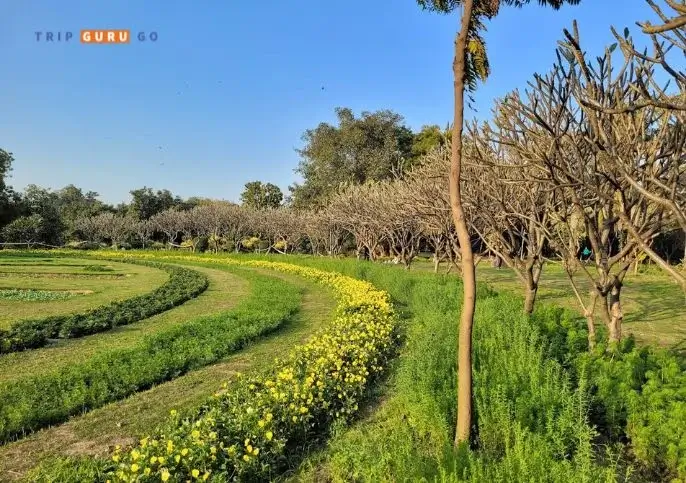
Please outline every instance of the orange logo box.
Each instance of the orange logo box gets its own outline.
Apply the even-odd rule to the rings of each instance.
[[[126,44],[130,43],[130,30],[81,30],[80,35],[81,43],[104,44]]]

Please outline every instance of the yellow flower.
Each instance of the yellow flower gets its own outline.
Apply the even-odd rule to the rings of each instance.
[[[198,430],[194,430],[191,434],[194,439],[198,439],[200,436],[200,432]]]
[[[112,456],[112,460],[115,462],[119,462],[120,460],[120,456],[116,454]]]
[[[170,477],[170,473],[166,469],[162,471],[160,476],[162,481],[164,482],[168,481]]]
[[[210,474],[209,470],[208,472],[205,472],[203,476],[203,480],[205,481],[209,478]]]
[[[191,473],[194,478],[198,478],[200,473],[201,472],[197,469],[193,469]]]
[[[144,470],[144,475],[149,476],[151,473],[151,468],[147,467]]]
[[[155,464],[157,462],[157,458],[156,456],[152,456],[150,459],[150,463],[153,464]]]
[[[133,463],[131,466],[131,471],[134,472],[134,473],[138,471],[139,467],[136,463]]]
[[[182,456],[186,456],[187,455],[189,450],[187,448],[183,448],[185,449],[182,449],[181,454]]]
[[[267,440],[270,441],[272,440],[273,436],[273,435],[272,431],[267,431],[266,436]]]
[[[243,457],[243,460],[247,462],[251,459],[250,458],[246,453]]]

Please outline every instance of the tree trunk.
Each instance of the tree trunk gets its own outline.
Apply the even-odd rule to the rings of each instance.
[[[473,0],[464,0],[460,30],[455,41],[454,74],[454,121],[452,141],[451,166],[449,181],[451,211],[461,250],[463,282],[463,303],[459,329],[458,349],[457,412],[456,432],[454,444],[469,443],[472,415],[472,333],[476,291],[476,278],[470,237],[461,198],[461,188],[462,140],[464,113],[464,88],[467,39],[471,23]]]
[[[434,253],[433,261],[434,263],[434,273],[438,273],[440,262],[440,260],[437,254],[438,253]]]
[[[597,291],[593,290],[591,294],[591,302],[589,307],[585,309],[584,317],[586,318],[588,331],[588,338],[589,350],[595,349],[596,342],[595,321],[594,312],[597,301],[598,295]]]
[[[609,329],[609,342],[611,346],[619,343],[621,339],[623,315],[621,309],[620,297],[621,289],[621,285],[614,284],[609,295],[609,303],[610,321],[608,329]]]
[[[540,275],[540,270],[536,274],[535,271],[534,262],[530,262],[526,267],[525,277],[526,281],[526,289],[524,310],[526,314],[532,314],[534,309],[538,286],[538,282]]]
[[[532,314],[534,308],[537,292],[537,285],[533,283],[533,281],[528,280],[526,290],[525,305],[524,310],[526,314]]]

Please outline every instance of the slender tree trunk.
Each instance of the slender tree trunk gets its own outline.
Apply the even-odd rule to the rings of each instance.
[[[434,273],[438,273],[440,262],[437,252],[435,253],[434,254],[433,260],[434,264]]]
[[[620,297],[621,291],[621,285],[617,284],[614,284],[609,295],[609,312],[610,316],[609,331],[609,341],[610,345],[616,344],[620,342],[622,334],[622,329],[623,315],[621,309]]]
[[[591,301],[590,305],[586,309],[584,315],[587,321],[589,350],[594,349],[596,344],[595,319],[594,312],[598,297],[598,294],[596,290],[592,290],[591,295]]]
[[[534,281],[532,273],[527,273],[526,277],[527,281],[526,286],[526,290],[525,303],[524,310],[526,314],[532,314],[534,308],[537,292],[538,284]]]
[[[464,0],[460,30],[455,41],[454,74],[454,121],[452,141],[451,166],[449,182],[451,211],[461,250],[463,282],[463,303],[459,329],[458,349],[457,412],[456,432],[454,444],[469,443],[472,416],[472,333],[476,291],[476,278],[470,237],[461,198],[462,135],[463,131],[464,109],[465,70],[467,40],[471,22],[473,0]]]

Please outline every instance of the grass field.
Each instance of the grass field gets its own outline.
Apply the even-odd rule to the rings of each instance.
[[[129,348],[138,345],[143,337],[164,331],[184,323],[190,319],[229,310],[235,306],[248,292],[249,288],[247,283],[239,277],[229,272],[205,268],[197,268],[210,278],[210,286],[204,293],[180,306],[137,323],[121,326],[105,332],[82,338],[60,340],[52,346],[33,350],[12,353],[0,357],[0,382],[8,382],[45,374],[85,361],[96,355],[113,350]]]
[[[681,350],[686,349],[686,301],[680,287],[654,266],[635,273],[631,271],[627,274],[622,291],[622,301],[624,317],[624,329],[635,336],[638,342],[645,344],[653,344]],[[546,264],[542,275],[536,303],[549,304],[565,307],[580,313],[582,312],[564,270],[557,264]],[[519,295],[523,293],[522,286],[513,271],[505,267],[498,269],[489,266],[488,260],[483,260],[477,268],[477,281],[489,284],[497,290],[511,292]],[[580,273],[575,275],[575,281],[583,297],[589,293],[591,286],[587,278]],[[413,269],[424,271],[433,271],[433,263],[420,260],[413,264]]]
[[[0,475],[5,475],[4,480],[11,481],[19,478],[38,461],[58,455],[103,455],[116,444],[126,444],[147,433],[167,417],[171,409],[184,410],[194,408],[219,387],[220,383],[237,372],[246,372],[258,370],[277,356],[282,356],[294,344],[300,342],[330,318],[334,305],[334,301],[329,291],[319,286],[296,277],[261,270],[262,274],[280,278],[299,287],[304,291],[301,307],[296,317],[290,321],[277,333],[259,340],[239,353],[227,357],[215,364],[195,371],[120,401],[95,410],[61,425],[41,431],[17,442],[0,447]],[[206,271],[213,281],[208,291],[196,300],[203,306],[222,311],[222,299],[225,309],[235,305],[239,298],[226,299],[226,292],[232,287],[218,283],[224,275],[241,285],[237,293],[244,297],[247,293],[247,284],[230,273],[221,270],[205,268],[198,264],[193,264],[194,268]]]
[[[55,291],[85,291],[87,295],[60,300],[36,301],[26,302],[22,300],[10,300],[0,297],[0,328],[7,328],[16,320],[80,312],[115,301],[126,299],[144,292],[149,292],[162,285],[169,277],[167,272],[152,267],[94,260],[56,259],[44,260],[39,262],[32,258],[7,257],[0,255],[0,259],[5,265],[0,266],[0,289],[25,289]],[[113,271],[105,274],[84,271],[84,266],[111,266]]]
[[[4,420],[12,424],[13,412],[1,409],[5,403],[39,422],[35,432],[0,446],[0,481],[100,481],[88,469],[112,465],[111,452],[114,445],[130,445],[168,425],[171,408],[197,419],[221,384],[238,372],[250,375],[272,370],[274,357],[282,357],[341,315],[339,294],[309,279],[268,265],[273,262],[284,262],[368,280],[391,295],[403,340],[400,357],[388,362],[387,377],[367,388],[359,413],[331,421],[307,437],[297,431],[272,479],[295,481],[434,481],[604,481],[664,481],[685,475],[686,453],[680,449],[679,437],[686,429],[681,406],[686,396],[685,365],[668,352],[650,349],[655,344],[677,349],[685,338],[686,309],[681,291],[664,276],[654,271],[627,275],[623,296],[626,329],[647,349],[625,348],[611,357],[587,351],[585,328],[563,272],[553,264],[545,267],[534,317],[525,317],[521,310],[520,285],[510,270],[479,266],[480,283],[475,326],[475,407],[479,428],[479,445],[470,451],[454,453],[451,442],[455,412],[455,344],[461,289],[458,277],[431,274],[431,263],[419,260],[409,272],[397,266],[305,256],[226,256],[139,252],[141,258],[197,269],[209,279],[209,288],[195,299],[146,320],[77,339],[59,340],[54,346],[0,355],[0,431]],[[82,368],[97,386],[126,373],[131,353],[131,386],[84,406],[86,412],[67,410],[49,427],[39,420],[43,401],[21,398],[41,380],[63,384],[57,374],[75,375]],[[50,262],[31,257],[0,259],[0,269],[42,274],[17,279],[45,282],[45,288],[83,280],[56,277],[87,273],[87,266],[108,264],[118,273],[139,267],[124,262],[54,257]],[[54,392],[52,383],[45,385],[47,399],[61,405],[79,392]],[[248,387],[237,382],[228,385],[227,393],[245,391]],[[237,409],[254,404],[251,390]],[[196,461],[215,471],[208,454]],[[182,443],[184,429],[167,436]],[[338,374],[343,358],[327,374]],[[308,397],[296,388],[295,401]],[[364,291],[347,300],[362,301]],[[96,359],[110,362],[90,367]],[[177,368],[165,373],[164,364]],[[42,470],[27,474],[37,464]],[[153,383],[137,384],[140,377]]]

